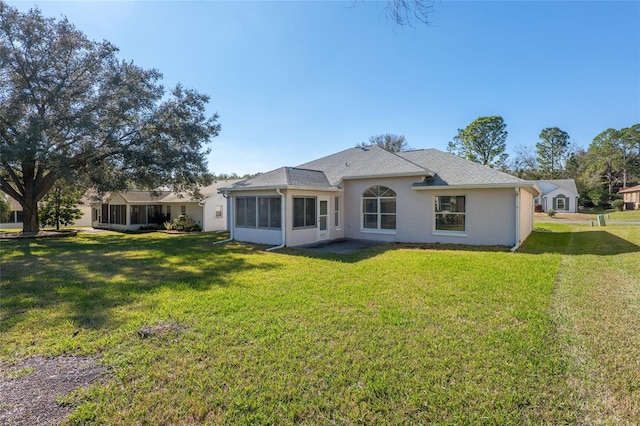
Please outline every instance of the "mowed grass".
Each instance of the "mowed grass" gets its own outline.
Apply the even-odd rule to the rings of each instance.
[[[264,253],[263,247],[238,243],[213,245],[216,235],[119,234],[83,235],[70,239],[2,242],[2,281],[0,289],[0,359],[11,361],[38,354],[54,356],[62,353],[97,355],[111,368],[106,380],[60,400],[75,407],[68,424],[477,424],[554,424],[618,418],[637,422],[638,376],[638,243],[638,227],[576,228],[548,225],[546,230],[533,234],[518,254],[499,250],[425,249],[390,246],[372,248],[353,255],[319,255],[298,249]],[[618,289],[615,297],[596,299],[575,289],[574,274],[594,292],[604,283]],[[606,341],[622,320],[627,334],[624,348]],[[621,317],[592,319],[593,309],[608,310],[602,304],[614,304]],[[620,401],[617,405],[599,403],[603,387]],[[592,280],[602,266],[610,269],[605,278]],[[617,259],[622,259],[624,280],[615,282],[620,271]],[[626,295],[630,287],[635,298]]]
[[[581,424],[640,424],[640,225],[634,226],[611,226],[600,228],[575,227],[566,253],[561,264],[556,287],[552,300],[552,314],[557,324],[560,348],[569,367],[567,384],[576,403],[576,416]]]

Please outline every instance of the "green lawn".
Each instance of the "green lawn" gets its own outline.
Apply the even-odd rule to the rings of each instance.
[[[76,407],[68,421],[72,424],[336,424],[477,424],[640,423],[640,283],[639,226],[579,227],[544,224],[517,253],[497,250],[429,249],[393,246],[370,248],[350,256],[318,255],[299,250],[264,252],[260,246],[236,243],[213,246],[214,234],[175,236],[160,233],[84,235],[62,240],[3,241],[0,298],[0,360],[11,361],[34,355],[82,354],[99,356],[110,368],[108,380],[60,400]]]
[[[605,214],[609,219],[619,221],[640,221],[640,209],[636,210],[618,211],[620,210],[609,210],[605,211],[592,209],[593,210],[583,211],[583,213],[592,215],[595,221],[597,214]]]

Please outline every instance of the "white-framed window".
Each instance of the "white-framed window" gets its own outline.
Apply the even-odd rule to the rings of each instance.
[[[236,197],[235,200],[235,226],[239,227],[248,228],[281,229],[281,197],[265,197],[249,196],[247,197]]]
[[[223,206],[221,205],[216,205],[215,208],[215,218],[218,219],[222,219],[223,217]]]
[[[435,221],[434,230],[438,233],[447,233],[464,234],[466,231],[466,197],[462,195],[451,196],[434,196],[434,215]]]
[[[317,212],[316,205],[317,201],[316,197],[293,197],[293,228],[313,228],[317,227],[316,219]]]
[[[393,231],[396,229],[396,192],[385,186],[373,186],[364,191],[362,198],[362,230]]]
[[[553,208],[556,210],[566,210],[567,208],[567,202],[569,199],[563,195],[559,195],[553,199],[553,204],[554,204]]]
[[[340,197],[336,196],[334,199],[334,224],[335,228],[339,229],[340,227]]]
[[[179,208],[181,208],[181,215],[186,215],[186,205],[183,205]]]

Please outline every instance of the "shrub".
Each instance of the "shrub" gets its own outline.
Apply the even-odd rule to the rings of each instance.
[[[548,211],[547,214],[550,217],[554,217],[556,215],[556,211],[553,209],[552,209]]]
[[[171,224],[171,229],[179,231],[187,232],[196,231],[202,231],[201,227],[192,220],[189,216],[185,215],[181,215],[174,219]]]
[[[624,206],[624,201],[620,199],[616,199],[611,203],[611,207],[620,211],[622,211]]]

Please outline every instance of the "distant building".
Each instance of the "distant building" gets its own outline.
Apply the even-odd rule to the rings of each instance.
[[[141,190],[114,192],[106,195],[103,200],[91,203],[91,225],[95,228],[118,230],[137,230],[143,227],[159,225],[183,215],[189,216],[204,232],[228,230],[227,199],[217,191],[220,187],[234,184],[239,180],[229,180],[214,183],[199,190],[202,197],[197,199],[191,197],[187,194],[181,194],[169,191],[157,191]]]
[[[556,179],[554,180],[538,180],[534,182],[542,194],[540,197],[536,198],[535,203],[541,205],[543,211],[549,211],[578,213],[578,202],[579,196],[574,179]]]
[[[618,193],[623,195],[624,207],[625,210],[635,210],[640,208],[640,184],[635,186],[621,189]]]

